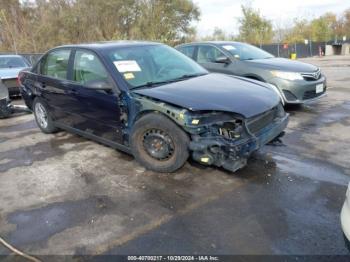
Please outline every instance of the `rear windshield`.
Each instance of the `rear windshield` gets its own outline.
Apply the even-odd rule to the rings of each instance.
[[[0,68],[21,68],[28,67],[28,65],[23,58],[19,57],[0,57]]]

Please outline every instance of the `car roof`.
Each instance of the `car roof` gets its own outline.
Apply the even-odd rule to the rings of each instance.
[[[65,48],[63,47],[75,48],[77,47],[90,49],[94,50],[98,50],[114,48],[118,47],[137,46],[156,45],[160,45],[161,43],[146,41],[138,41],[122,40],[120,41],[110,41],[98,42],[88,43],[76,44],[64,45],[56,47],[54,48]]]
[[[204,44],[220,45],[229,44],[240,44],[243,42],[231,41],[202,41],[198,42],[194,42],[181,44],[177,46],[177,47],[189,45]]]

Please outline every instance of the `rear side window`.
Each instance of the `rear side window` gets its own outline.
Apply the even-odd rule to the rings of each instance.
[[[193,59],[194,55],[195,46],[183,46],[185,47],[180,47],[179,50],[181,52],[187,56]]]
[[[68,65],[71,50],[65,49],[63,50],[58,50],[50,52],[44,59],[41,64],[41,74],[44,75],[60,79],[67,79]]]
[[[73,80],[82,84],[83,85],[88,85],[96,81],[102,81],[109,82],[108,74],[104,66],[99,59],[95,54],[89,51],[85,51],[77,50],[75,56],[73,72]]]

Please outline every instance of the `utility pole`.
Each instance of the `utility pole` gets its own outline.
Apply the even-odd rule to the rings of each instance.
[[[310,57],[312,57],[312,44],[311,37],[309,41],[310,53]]]

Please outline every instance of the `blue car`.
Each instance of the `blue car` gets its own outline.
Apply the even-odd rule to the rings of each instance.
[[[279,95],[268,85],[254,80],[221,74],[211,74],[191,59],[174,49],[160,43],[123,41],[115,42],[61,46],[48,51],[30,70],[22,71],[19,76],[21,92],[27,106],[33,110],[37,124],[44,133],[51,133],[61,129],[92,139],[131,154],[148,169],[159,172],[172,172],[184,165],[190,155],[195,160],[203,164],[222,167],[233,172],[245,165],[250,154],[281,134],[287,125],[288,117],[283,108]]]

